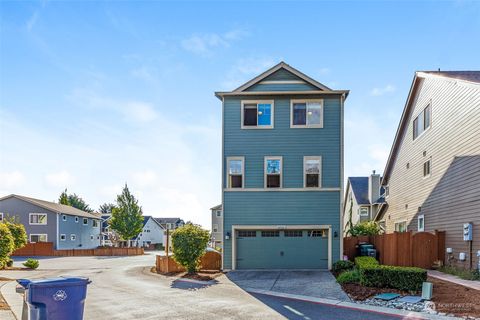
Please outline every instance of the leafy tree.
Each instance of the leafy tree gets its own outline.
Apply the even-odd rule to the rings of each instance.
[[[14,251],[15,247],[14,239],[8,227],[5,223],[0,223],[0,269],[4,268],[7,263],[12,252]]]
[[[111,203],[105,203],[101,205],[100,204],[99,211],[100,213],[107,214],[111,214],[113,209],[114,207],[115,209],[115,205]]]
[[[186,269],[190,273],[195,273],[200,263],[200,259],[204,254],[210,238],[210,235],[208,231],[203,229],[198,225],[190,224],[185,224],[185,225],[175,230],[172,235],[173,253],[174,251],[173,257],[175,261]]]
[[[65,189],[61,194],[59,198],[59,203],[61,204],[68,205],[87,212],[93,212],[93,211],[89,206],[81,197],[74,193],[75,194],[69,194],[67,193],[67,189]]]
[[[120,235],[125,240],[129,240],[137,236],[142,231],[143,221],[142,210],[134,196],[130,192],[126,183],[121,194],[117,196],[116,205],[112,211],[112,216],[110,220],[110,227]]]
[[[17,220],[13,217],[10,218],[5,220],[5,223],[9,229],[14,240],[14,250],[20,249],[20,248],[24,247],[27,243],[27,234],[24,225],[22,224]]]
[[[372,221],[366,221],[357,224],[350,229],[350,234],[353,236],[365,236],[376,235],[380,234],[381,230],[380,226],[376,222]]]

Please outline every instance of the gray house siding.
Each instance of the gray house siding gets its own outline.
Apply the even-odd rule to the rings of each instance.
[[[100,245],[100,219],[97,227],[93,228],[93,219],[88,218],[88,226],[83,226],[83,217],[78,217],[79,222],[75,224],[75,216],[59,214],[15,197],[10,197],[0,201],[0,212],[4,213],[5,217],[14,216],[24,225],[29,239],[31,234],[47,234],[47,241],[54,243],[54,249],[86,249],[95,248]],[[47,213],[47,225],[31,225],[29,222],[29,213]],[[60,238],[61,233],[66,235],[66,240],[61,242]],[[71,233],[76,235],[75,241],[71,241]],[[94,235],[94,241],[91,240],[91,235]],[[63,216],[68,220],[63,222]]]
[[[474,253],[480,249],[480,103],[480,85],[447,78],[429,77],[419,81],[417,95],[412,98],[413,102],[412,112],[407,120],[408,126],[401,138],[399,149],[388,180],[383,182],[390,187],[390,194],[386,199],[389,208],[381,218],[385,221],[388,233],[394,231],[396,222],[406,221],[408,230],[417,231],[418,216],[424,215],[425,223],[425,231],[446,230],[446,246],[454,249],[455,258],[460,251],[469,254],[468,243],[463,241],[462,230],[463,223],[474,222]],[[431,127],[413,141],[413,120],[429,102],[431,106]],[[431,160],[431,174],[427,177],[423,177],[423,162]]]
[[[214,245],[219,247],[223,247],[223,214],[222,209],[213,209],[211,210],[212,220],[212,242],[215,241]],[[216,226],[217,226],[217,230],[215,233],[214,228]],[[219,217],[217,214],[218,212],[220,215]]]
[[[85,225],[83,223],[83,217],[78,217],[78,224],[75,220],[75,216],[68,215],[60,215],[59,220],[58,249],[88,249],[95,248],[100,246],[100,221],[97,227],[93,227],[93,219],[87,218],[89,224]],[[60,235],[65,233],[66,237],[65,241],[60,241]],[[71,240],[71,236],[73,233],[75,236],[75,240]],[[63,219],[63,216],[67,217],[65,222]],[[92,241],[91,236],[94,236]]]
[[[4,213],[4,217],[16,217],[25,227],[28,239],[30,239],[30,234],[47,234],[47,238],[48,242],[56,243],[57,214],[56,213],[35,205],[13,197],[0,201],[0,212]],[[29,220],[29,213],[47,213],[47,225],[30,225]]]

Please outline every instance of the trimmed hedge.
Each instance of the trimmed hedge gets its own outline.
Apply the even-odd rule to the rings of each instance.
[[[333,264],[332,269],[334,272],[339,273],[345,271],[352,270],[354,267],[354,263],[350,261],[346,260],[339,260]]]
[[[366,286],[372,287],[389,288],[397,289],[407,291],[418,291],[422,288],[422,283],[427,280],[427,271],[423,269],[415,267],[404,267],[380,265],[373,257],[357,257],[355,260],[360,272],[360,284]]]
[[[379,262],[373,257],[366,256],[362,256],[360,257],[356,257],[355,259],[355,263],[358,267],[359,268],[375,266],[379,266]]]
[[[342,273],[336,278],[337,282],[341,284],[350,283],[359,283],[360,281],[360,274],[358,270],[357,269],[353,269],[355,270],[346,271]]]

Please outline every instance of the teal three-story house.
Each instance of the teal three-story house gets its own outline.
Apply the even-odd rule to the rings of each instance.
[[[222,101],[222,158],[222,187],[224,248],[223,253],[223,269],[330,269],[333,262],[341,258],[341,254],[343,173],[343,115],[344,101],[348,94],[348,90],[333,90],[282,62],[231,92],[216,92],[216,96]]]

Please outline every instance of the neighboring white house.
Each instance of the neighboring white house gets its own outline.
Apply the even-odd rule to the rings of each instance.
[[[223,240],[223,214],[222,205],[218,205],[216,206],[211,208],[212,229],[211,236],[211,243],[212,247],[216,248],[218,247],[222,248],[223,243],[222,238]]]
[[[160,244],[164,245],[165,242],[164,237],[164,233],[165,229],[156,219],[150,216],[144,216],[144,223],[142,231],[135,240],[136,240],[138,246],[146,247],[150,247],[156,244]]]

